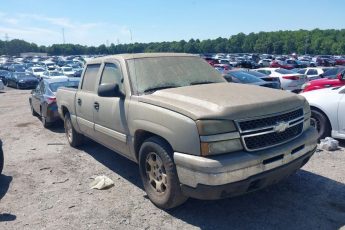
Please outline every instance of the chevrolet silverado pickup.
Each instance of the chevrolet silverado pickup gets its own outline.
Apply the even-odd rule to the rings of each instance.
[[[138,163],[140,175],[146,192],[153,203],[163,209],[169,209],[180,205],[190,197],[201,199],[219,199],[255,191],[277,182],[293,173],[304,165],[315,152],[317,143],[317,132],[310,125],[310,106],[303,97],[289,92],[250,85],[227,83],[224,78],[205,61],[196,56],[187,54],[152,53],[148,54],[125,54],[102,57],[91,60],[85,66],[78,89],[59,88],[56,95],[59,114],[64,121],[65,131],[69,144],[74,147],[82,144],[85,136]]]

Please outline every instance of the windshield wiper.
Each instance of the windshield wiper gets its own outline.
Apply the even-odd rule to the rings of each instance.
[[[144,91],[144,93],[152,92],[152,93],[158,90],[166,89],[171,88],[175,88],[179,86],[175,85],[166,85],[164,86],[160,86],[149,88]]]
[[[191,82],[190,85],[196,85],[207,84],[216,83],[218,82],[208,81],[193,81],[195,82]]]

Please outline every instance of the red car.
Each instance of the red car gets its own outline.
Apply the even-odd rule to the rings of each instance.
[[[271,65],[269,66],[272,68],[281,68],[290,70],[295,68],[295,66],[284,61],[272,61]]]
[[[303,92],[305,92],[319,89],[333,87],[341,86],[345,85],[345,80],[344,75],[345,77],[345,71],[342,71],[342,72],[338,74],[336,78],[324,78],[310,81],[302,86]]]

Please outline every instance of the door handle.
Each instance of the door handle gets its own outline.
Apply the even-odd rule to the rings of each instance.
[[[80,107],[82,103],[82,101],[79,97],[77,101],[77,102]]]
[[[99,103],[97,102],[94,103],[94,107],[98,112],[99,108]]]

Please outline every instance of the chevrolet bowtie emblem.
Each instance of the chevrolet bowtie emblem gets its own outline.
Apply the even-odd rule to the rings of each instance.
[[[273,128],[275,132],[279,133],[283,132],[289,127],[289,123],[285,122],[280,122],[275,126],[273,127],[275,128]]]

